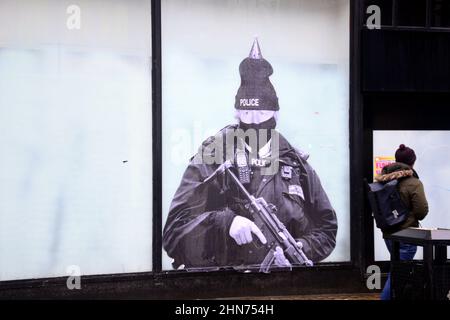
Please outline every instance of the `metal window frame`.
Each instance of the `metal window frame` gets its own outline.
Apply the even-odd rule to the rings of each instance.
[[[417,31],[440,32],[450,32],[450,27],[433,27],[432,10],[432,0],[426,0],[426,9],[425,16],[426,14],[425,26],[398,26],[398,0],[392,0],[392,10],[391,25],[381,25],[381,29],[386,30],[411,31]],[[366,3],[365,2],[361,9],[361,17],[365,16]],[[364,21],[362,21],[361,24],[363,28],[367,28]]]

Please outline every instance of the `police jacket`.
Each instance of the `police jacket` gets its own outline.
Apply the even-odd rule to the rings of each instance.
[[[254,265],[262,262],[256,242],[239,246],[229,234],[230,225],[237,214],[252,219],[243,205],[244,201],[238,191],[232,188],[223,188],[223,184],[219,180],[214,183],[206,184],[202,182],[215,171],[220,164],[200,163],[193,157],[184,174],[172,201],[163,234],[163,246],[169,256],[174,259],[173,266],[176,268],[183,264],[187,268],[201,268]],[[279,161],[278,173],[258,177],[257,186],[253,188],[255,198],[262,197],[268,202],[275,205],[277,209],[276,214],[294,238],[302,243],[306,256],[314,262],[321,261],[333,251],[336,242],[337,220],[335,213],[316,173],[300,153],[293,148],[283,136],[279,133],[279,157],[274,161]],[[292,178],[282,177],[281,172],[284,165],[292,168]],[[215,139],[212,137],[203,143],[203,147],[207,147]],[[221,130],[233,129],[237,126],[229,126]]]

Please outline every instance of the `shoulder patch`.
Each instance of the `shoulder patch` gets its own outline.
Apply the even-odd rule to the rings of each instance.
[[[300,197],[304,200],[304,195],[302,187],[299,185],[289,185],[288,190],[289,194],[291,194],[296,195]]]
[[[299,148],[295,148],[295,149],[297,153],[301,159],[306,161],[311,156],[308,153]]]

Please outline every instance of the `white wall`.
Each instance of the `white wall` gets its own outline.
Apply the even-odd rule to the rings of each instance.
[[[197,1],[167,0],[162,2],[163,106],[163,222],[167,218],[170,203],[190,158],[203,140],[234,121],[234,98],[240,84],[239,63],[248,56],[255,34],[259,38],[262,54],[273,66],[274,74],[270,77],[279,98],[280,108],[280,122],[278,128],[292,144],[310,153],[310,163],[316,169],[337,213],[339,226],[336,249],[326,261],[348,261],[350,257],[349,168],[348,76],[349,18],[349,0],[325,0],[241,1],[235,0]],[[162,266],[166,269],[171,269],[171,260],[164,254]]]
[[[422,227],[429,228],[450,228],[450,215],[448,211],[450,207],[450,131],[374,131],[373,136],[373,147],[374,157],[379,156],[394,156],[396,151],[400,144],[404,144],[415,151],[417,158],[414,168],[417,172],[424,186],[430,210],[428,215],[421,223]],[[390,259],[389,253],[382,238],[382,234],[380,230],[375,227],[375,260],[381,261]],[[422,249],[420,246],[415,259],[422,259]]]
[[[150,47],[151,39],[150,0],[76,1],[81,10],[81,30],[68,30],[66,8],[75,1],[41,0],[16,1],[12,0],[1,0],[0,6],[0,280],[60,276],[67,275],[66,266],[79,265],[82,274],[94,274],[147,271],[151,269],[151,118]]]

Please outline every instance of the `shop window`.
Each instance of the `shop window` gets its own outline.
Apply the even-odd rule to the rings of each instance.
[[[192,157],[198,153],[201,145],[227,125],[236,125],[235,106],[254,107],[265,101],[259,96],[245,96],[247,87],[266,86],[271,104],[263,107],[275,108],[275,93],[279,102],[277,128],[291,144],[311,155],[307,161],[316,171],[326,193],[336,212],[339,229],[336,240],[325,243],[317,237],[315,243],[323,243],[322,254],[307,248],[321,262],[350,261],[349,147],[348,86],[349,1],[312,1],[304,0],[270,1],[196,1],[164,0],[162,4],[162,90],[163,178],[163,212],[164,236],[163,269],[217,270],[221,267],[233,267],[243,259],[242,270],[246,270],[249,253],[235,256],[238,247],[225,228],[232,213],[222,208],[232,204],[237,213],[239,209],[238,203],[227,202],[229,193],[214,189],[221,184],[213,183],[211,189],[192,189],[204,179],[203,175],[213,167],[197,165]],[[240,64],[246,58],[260,60],[259,49],[262,57],[268,61],[273,69],[273,75],[267,75],[264,82],[257,82],[258,76],[245,74],[245,62],[240,74]],[[291,180],[294,205],[303,203],[300,186],[296,184],[294,175]],[[293,218],[287,228],[300,237],[300,228],[292,224]],[[288,215],[285,207],[279,206],[281,215]],[[278,198],[289,197],[289,190],[280,194]],[[333,217],[330,232],[334,234],[335,222]],[[277,197],[274,190],[270,196]],[[324,222],[316,221],[317,226]],[[269,86],[268,78],[274,90]]]
[[[93,1],[79,0],[73,3],[56,0],[30,0],[26,1],[2,0],[0,4],[0,147],[2,153],[0,160],[0,281],[7,280],[75,275],[120,273],[150,271],[152,267],[151,138],[151,59],[150,0]]]
[[[414,150],[417,158],[414,168],[424,186],[425,192],[430,210],[429,214],[420,223],[423,228],[427,228],[446,227],[450,225],[450,218],[446,211],[450,204],[449,190],[450,172],[450,166],[445,162],[440,161],[434,155],[438,152],[445,157],[450,155],[450,131],[436,130],[375,130],[373,133],[373,153],[374,175],[378,173],[381,167],[395,160],[395,152],[400,145],[404,144]],[[391,258],[384,242],[382,232],[374,225],[374,255],[375,261],[387,261]],[[422,249],[420,246],[415,259],[422,259]],[[447,252],[450,254],[450,247]]]

